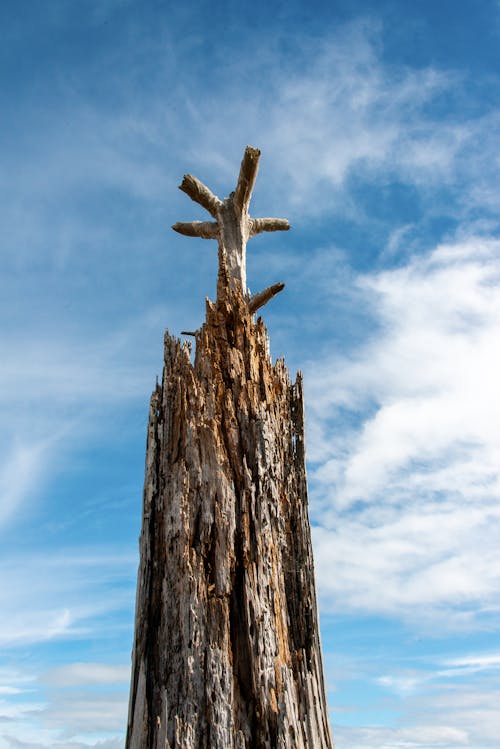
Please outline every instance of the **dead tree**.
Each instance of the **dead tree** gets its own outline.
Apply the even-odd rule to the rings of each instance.
[[[247,239],[260,232],[289,229],[287,220],[250,218],[248,208],[257,173],[260,151],[246,148],[235,192],[222,201],[192,175],[185,176],[180,188],[210,212],[215,221],[179,223],[172,228],[189,236],[219,239],[219,270],[216,304],[207,300],[206,321],[195,333],[196,349],[192,365],[189,345],[166,333],[163,378],[153,393],[150,405],[131,686],[126,749],[331,749],[322,666],[309,521],[304,448],[303,392],[300,372],[292,385],[284,361],[271,362],[265,325],[252,314],[284,287],[278,283],[252,297],[246,290],[245,256]]]

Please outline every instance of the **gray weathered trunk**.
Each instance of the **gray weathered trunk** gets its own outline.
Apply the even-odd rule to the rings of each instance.
[[[283,360],[271,364],[267,334],[261,318],[254,322],[248,298],[240,283],[223,285],[220,279],[217,303],[207,302],[207,321],[196,334],[194,365],[190,357],[190,346],[166,333],[163,380],[153,393],[150,406],[131,689],[126,749],[329,749],[331,744],[323,679],[308,512],[304,446],[303,401],[301,376],[292,384]]]

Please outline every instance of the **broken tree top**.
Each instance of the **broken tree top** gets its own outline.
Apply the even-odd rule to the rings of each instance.
[[[239,289],[248,303],[249,312],[253,313],[284,288],[284,283],[277,283],[252,296],[248,293],[246,283],[246,246],[248,239],[259,233],[286,230],[291,227],[286,219],[270,218],[251,218],[248,211],[254,185],[257,177],[260,154],[260,150],[247,146],[245,150],[235,191],[223,200],[212,193],[210,189],[192,175],[185,175],[179,188],[208,211],[216,221],[177,222],[172,228],[176,231],[187,236],[218,240],[219,254],[218,299],[225,295],[226,288]]]
[[[150,402],[134,642],[126,749],[332,749],[321,655],[307,495],[302,379],[292,383],[283,358],[272,364],[264,322],[251,315],[284,286],[277,284],[251,298],[245,281],[245,248],[248,238],[257,232],[290,228],[284,219],[251,219],[247,211],[258,168],[259,150],[246,148],[235,192],[222,201],[191,175],[185,177],[180,188],[209,211],[216,221],[175,224],[175,229],[189,235],[219,239],[219,273],[216,304],[207,300],[206,320],[196,334],[196,350],[192,361],[190,345],[165,332],[163,380],[156,386]]]

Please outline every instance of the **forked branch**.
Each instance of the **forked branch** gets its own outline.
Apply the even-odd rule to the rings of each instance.
[[[179,189],[186,193],[192,200],[202,206],[215,218],[217,218],[217,211],[222,207],[222,202],[217,196],[212,193],[208,187],[195,177],[187,173],[184,177]]]
[[[177,232],[187,236],[218,240],[219,248],[219,271],[217,287],[217,299],[221,300],[226,298],[227,289],[239,289],[247,301],[249,312],[253,313],[265,304],[285,287],[282,283],[275,284],[249,299],[246,281],[246,246],[248,239],[263,232],[285,231],[291,229],[287,219],[271,218],[252,218],[249,214],[249,206],[258,171],[261,150],[247,146],[241,164],[236,188],[228,197],[222,200],[197,178],[189,174],[184,176],[180,189],[210,213],[216,221],[201,221],[177,222],[171,227]]]

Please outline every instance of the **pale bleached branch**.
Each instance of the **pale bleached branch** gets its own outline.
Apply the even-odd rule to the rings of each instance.
[[[200,221],[193,221],[191,222],[178,222],[172,226],[172,229],[177,232],[186,236],[195,237],[200,237],[206,239],[217,239],[219,234],[218,222]]]
[[[243,214],[247,212],[257,175],[260,156],[260,150],[247,146],[245,152],[241,165],[236,189],[234,195],[233,202]]]
[[[202,182],[192,175],[188,174],[184,176],[179,189],[186,193],[191,199],[204,207],[212,216],[217,217],[217,213],[222,205],[222,201],[215,195]]]
[[[252,314],[257,311],[261,307],[268,303],[267,302],[284,289],[285,283],[279,282],[252,296],[248,303],[249,312]]]
[[[264,232],[284,231],[290,229],[290,225],[287,219],[271,218],[250,219],[250,237],[254,236],[257,234]]]

